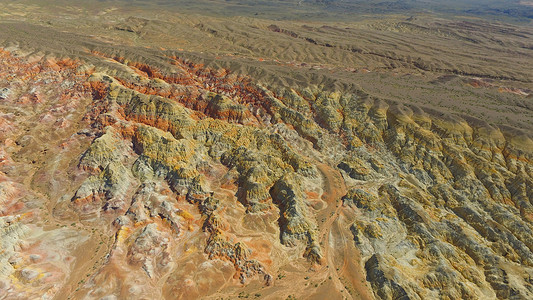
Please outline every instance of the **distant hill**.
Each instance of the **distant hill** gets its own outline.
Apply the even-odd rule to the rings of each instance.
[[[464,1],[458,0],[443,1],[427,0],[408,0],[386,1],[348,0],[343,1],[339,0],[308,0],[307,3],[317,3],[324,4],[331,8],[349,9],[350,12],[357,11],[366,11],[374,13],[384,13],[403,12],[411,10],[416,11],[432,11],[438,13],[448,13],[470,15],[490,16],[509,17],[525,19],[533,19],[533,1],[527,1],[511,0],[507,1],[477,0]]]
[[[290,19],[298,19],[303,17],[325,19],[333,17],[338,18],[369,14],[389,14],[400,13],[404,14],[429,13],[470,16],[474,16],[495,19],[512,19],[516,21],[529,22],[533,19],[533,1],[509,0],[505,1],[485,0],[469,0],[465,1],[457,0],[444,1],[428,0],[400,0],[392,1],[388,0],[380,1],[356,0],[290,0],[282,1],[278,0],[264,1],[240,0],[202,0],[194,1],[190,0],[162,1],[118,0],[129,2],[134,5],[150,6],[154,5],[189,9],[202,13],[210,13],[226,15],[262,16],[267,18]],[[109,3],[114,1],[103,1]]]

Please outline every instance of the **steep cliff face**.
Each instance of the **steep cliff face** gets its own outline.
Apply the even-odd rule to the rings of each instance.
[[[87,67],[82,62],[38,60],[33,64],[1,51],[3,67],[20,70],[19,77],[27,76],[34,81],[11,81],[2,91],[3,106],[11,105],[14,115],[32,103],[33,113],[28,115],[58,127],[55,139],[45,136],[13,116],[2,116],[2,195],[3,207],[10,207],[17,189],[27,189],[41,199],[35,205],[1,209],[0,234],[5,249],[0,256],[3,294],[8,297],[31,297],[39,287],[51,294],[65,292],[74,297],[100,298],[112,295],[119,298],[224,296],[232,293],[227,286],[251,286],[273,297],[287,297],[295,287],[306,297],[320,297],[326,291],[355,298],[412,299],[442,298],[446,299],[533,298],[533,219],[533,142],[528,134],[512,128],[498,128],[467,116],[450,115],[375,98],[361,91],[348,94],[328,91],[317,87],[269,89],[228,70],[213,70],[172,55],[165,58],[172,62],[172,69],[163,69],[109,53],[94,51],[94,56],[114,63],[119,70]],[[61,270],[60,280],[46,280],[24,266],[38,263],[40,259],[24,258],[25,248],[16,246],[29,237],[26,213],[46,214],[40,227],[47,234],[75,229],[84,233],[64,245],[47,248],[50,253],[73,252],[79,263]],[[73,245],[83,246],[85,242],[97,245],[91,258],[83,257],[83,249],[73,250]],[[58,142],[52,156],[40,156],[41,146]],[[14,172],[21,170],[33,174],[26,181]],[[2,85],[8,81],[13,71],[1,72]],[[37,73],[51,78],[34,78],[34,67],[44,68]],[[34,161],[48,157],[40,166],[32,166]],[[20,263],[11,260],[18,255],[23,257]],[[74,124],[62,131],[63,122]],[[66,279],[74,271],[82,275]],[[41,92],[26,89],[36,85]],[[69,114],[62,118],[57,111]]]

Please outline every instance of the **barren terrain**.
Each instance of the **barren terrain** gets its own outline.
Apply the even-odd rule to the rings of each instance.
[[[496,0],[477,10],[477,2],[421,5],[418,1],[369,3],[362,1],[163,1],[159,3],[148,1],[0,1],[0,299],[238,299],[529,299],[533,297],[533,33],[528,1],[509,1],[507,11]]]

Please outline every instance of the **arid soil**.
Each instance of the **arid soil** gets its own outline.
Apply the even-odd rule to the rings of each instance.
[[[0,6],[0,298],[11,299],[260,299],[529,299],[533,297],[533,73],[532,25],[461,16],[422,14],[414,16],[401,14],[344,16],[315,14],[316,19],[292,20],[275,9],[262,15],[230,16],[199,10],[193,5],[181,10],[174,5],[164,9],[152,3],[126,6],[122,3],[4,2]]]

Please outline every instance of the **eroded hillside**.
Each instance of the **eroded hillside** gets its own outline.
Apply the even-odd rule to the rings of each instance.
[[[79,33],[60,31],[53,26],[27,25],[21,39],[8,35],[22,26],[17,16],[9,23],[4,23],[4,45],[0,53],[0,296],[9,299],[47,298],[66,299],[252,298],[351,299],[528,299],[533,297],[533,142],[531,138],[530,77],[526,69],[499,72],[488,64],[473,73],[466,67],[479,59],[465,56],[462,74],[438,67],[447,63],[435,59],[433,66],[393,57],[375,58],[365,50],[345,54],[344,46],[329,44],[320,46],[353,60],[368,59],[369,69],[337,72],[333,57],[319,65],[319,54],[296,52],[306,65],[280,62],[264,65],[266,58],[246,58],[240,55],[213,58],[196,52],[197,43],[187,50],[146,49],[136,45],[127,45],[128,38],[116,39],[126,44],[118,47],[102,36],[84,41]],[[410,86],[410,72],[420,72],[421,84],[450,91],[469,91],[474,98],[502,96],[487,106],[504,103],[522,117],[520,130],[501,121],[492,123],[490,115],[476,116],[434,103],[422,103],[402,96],[402,86]],[[323,27],[311,42],[294,30],[271,24],[264,31],[313,45],[309,51],[319,51],[319,39],[338,29],[334,26]],[[395,98],[359,86],[361,78],[379,78],[391,84]],[[28,37],[39,30],[57,37],[40,50]],[[131,34],[149,25],[129,17],[118,28]],[[280,48],[269,44],[261,53],[283,58]],[[247,40],[243,39],[219,48],[226,51]],[[393,38],[389,22],[370,24],[385,27]],[[342,29],[371,37],[364,30]],[[400,65],[382,67],[393,59]],[[309,76],[309,68],[324,72]],[[530,57],[531,51],[521,47],[524,56]],[[394,22],[401,35],[407,30]],[[439,34],[452,23],[430,33]],[[511,77],[493,79],[492,73]],[[357,77],[370,73],[377,77]]]

